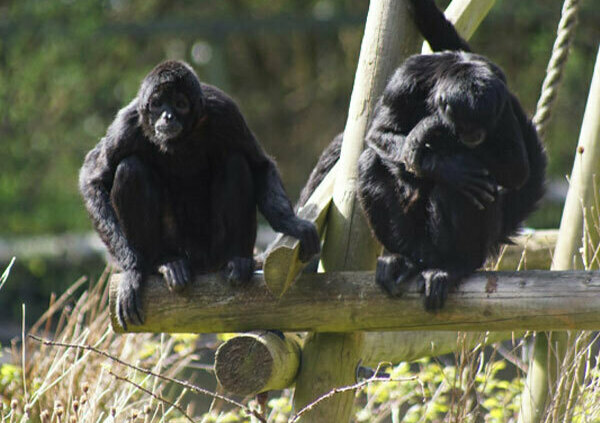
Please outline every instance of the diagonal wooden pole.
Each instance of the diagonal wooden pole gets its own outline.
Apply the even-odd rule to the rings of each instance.
[[[416,29],[410,17],[404,0],[372,0],[369,8],[354,85],[333,192],[333,201],[329,208],[328,223],[321,264],[324,271],[345,270],[365,270],[374,268],[380,248],[372,236],[356,199],[356,190],[358,174],[357,164],[373,109],[390,75],[403,57],[418,50],[419,43]],[[302,363],[298,376],[294,398],[294,409],[298,411],[334,388],[354,383],[355,369],[359,362],[363,341],[363,333],[316,333],[309,335],[304,344]],[[350,420],[354,396],[352,392],[337,395],[313,408],[299,420],[304,423],[315,423],[346,422]]]
[[[598,231],[588,227],[597,211],[598,179],[600,171],[600,49],[599,49],[583,120],[579,140],[575,152],[575,158],[570,180],[570,185],[563,212],[551,270],[563,270],[587,268],[598,268]],[[522,397],[521,412],[519,418],[519,423],[532,423],[541,421],[547,404],[548,395],[557,379],[557,369],[560,365],[566,348],[568,333],[553,333],[550,340],[547,333],[538,333],[524,391]],[[585,221],[586,215],[590,221]]]

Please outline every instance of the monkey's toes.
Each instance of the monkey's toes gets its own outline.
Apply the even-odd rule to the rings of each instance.
[[[254,272],[254,268],[255,264],[253,258],[239,257],[233,257],[227,264],[225,268],[225,275],[228,282],[235,286],[239,286],[249,281],[252,277]]]
[[[169,290],[176,292],[180,292],[188,285],[191,280],[191,272],[187,260],[183,259],[179,259],[171,262],[166,263],[160,266],[158,270],[163,276]]]
[[[425,309],[429,311],[435,311],[442,308],[447,298],[450,282],[448,273],[441,270],[433,269],[424,271],[421,274],[421,280],[424,297],[423,300]]]
[[[415,275],[417,271],[417,269],[415,265],[403,256],[392,255],[378,258],[376,270],[376,282],[380,285],[391,295],[397,297],[401,296],[403,294],[406,281]]]

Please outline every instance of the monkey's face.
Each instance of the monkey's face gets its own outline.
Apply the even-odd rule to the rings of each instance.
[[[157,90],[149,97],[147,108],[150,123],[153,129],[154,138],[162,144],[169,144],[178,138],[182,133],[184,129],[184,124],[189,118],[191,105],[186,95],[179,91],[171,89]]]
[[[452,127],[459,141],[468,148],[474,148],[481,144],[486,138],[486,118],[481,119],[476,113],[458,113],[457,107],[453,107],[450,103],[446,103],[441,111],[442,119],[451,127]]]

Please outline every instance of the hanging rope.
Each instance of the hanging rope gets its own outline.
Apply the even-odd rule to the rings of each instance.
[[[580,0],[565,0],[563,6],[557,31],[557,35],[546,71],[546,76],[543,82],[542,89],[536,108],[536,112],[533,118],[533,122],[540,137],[543,138],[549,120],[552,107],[554,103],[563,73],[569,52],[570,47],[575,31]]]

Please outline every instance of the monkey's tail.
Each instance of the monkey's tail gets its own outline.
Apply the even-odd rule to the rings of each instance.
[[[316,165],[312,171],[305,185],[301,191],[299,198],[295,206],[296,211],[306,203],[316,188],[339,160],[343,136],[340,132],[331,142],[322,153]]]
[[[413,14],[413,19],[419,30],[434,51],[441,51],[446,50],[471,52],[471,49],[469,45],[458,33],[452,23],[448,21],[442,11],[438,9],[433,0],[410,0],[409,7]]]

